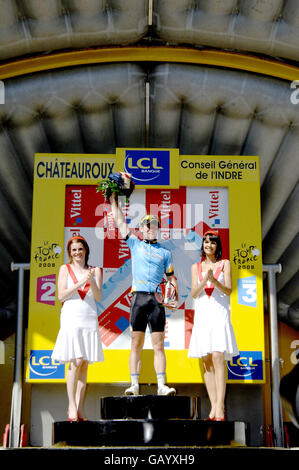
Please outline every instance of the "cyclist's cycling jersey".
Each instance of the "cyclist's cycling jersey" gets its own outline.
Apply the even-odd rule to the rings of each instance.
[[[173,268],[171,252],[167,249],[161,246],[158,242],[154,243],[148,243],[146,240],[142,241],[138,239],[135,235],[130,235],[126,238],[126,242],[130,248],[132,261],[132,274],[133,278],[132,285],[132,292],[138,291],[151,292],[155,292],[157,286],[162,281],[164,274],[171,275],[173,274]]]

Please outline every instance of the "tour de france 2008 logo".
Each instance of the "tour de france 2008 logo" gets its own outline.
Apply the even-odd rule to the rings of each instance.
[[[53,242],[49,241],[43,241],[35,248],[33,256],[34,259],[39,268],[54,268],[59,260],[60,260],[60,256],[62,252],[62,248],[60,247],[58,243]]]
[[[240,248],[236,248],[233,253],[232,262],[236,266],[238,270],[245,270],[250,273],[255,267],[259,257],[260,253],[257,247],[253,244],[247,245],[246,243],[242,243]],[[238,279],[238,302],[239,304],[251,307],[257,307],[257,279],[255,274],[250,276],[246,276]]]
[[[240,248],[235,248],[233,254],[232,261],[235,266],[239,269],[243,269],[250,270],[254,269],[260,253],[259,249],[253,244],[247,245],[246,243],[242,243]]]
[[[170,181],[170,154],[169,150],[148,150],[126,150],[124,167],[125,171],[131,174],[136,185],[169,185]]]

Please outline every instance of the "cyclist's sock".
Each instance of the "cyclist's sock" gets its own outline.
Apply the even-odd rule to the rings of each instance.
[[[165,385],[165,373],[157,373],[157,379],[158,387],[160,387],[164,385]]]
[[[136,374],[131,374],[131,384],[134,385],[138,385],[139,381],[139,375],[138,373]]]

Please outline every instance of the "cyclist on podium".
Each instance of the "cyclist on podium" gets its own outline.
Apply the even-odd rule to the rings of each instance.
[[[154,353],[154,365],[157,376],[158,395],[175,395],[176,390],[167,386],[165,382],[166,360],[164,347],[165,325],[166,321],[164,306],[157,301],[155,295],[156,288],[161,282],[165,273],[168,279],[176,288],[176,299],[171,302],[171,307],[176,308],[178,304],[178,296],[177,283],[173,268],[171,252],[158,243],[157,238],[160,224],[157,216],[148,214],[143,217],[140,222],[140,230],[143,236],[142,241],[129,231],[124,215],[118,203],[118,195],[114,192],[111,197],[112,210],[116,224],[122,237],[130,248],[132,261],[132,298],[130,315],[131,337],[131,348],[129,362],[131,381],[131,386],[125,390],[125,395],[139,395],[139,376],[141,365],[141,354],[144,343],[146,327],[149,325]]]

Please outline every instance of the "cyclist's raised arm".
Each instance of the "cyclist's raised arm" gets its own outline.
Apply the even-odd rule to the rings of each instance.
[[[125,217],[118,203],[118,198],[117,193],[113,192],[111,197],[111,201],[112,211],[115,221],[116,224],[119,230],[122,237],[126,238],[129,233],[129,230],[126,222]]]

